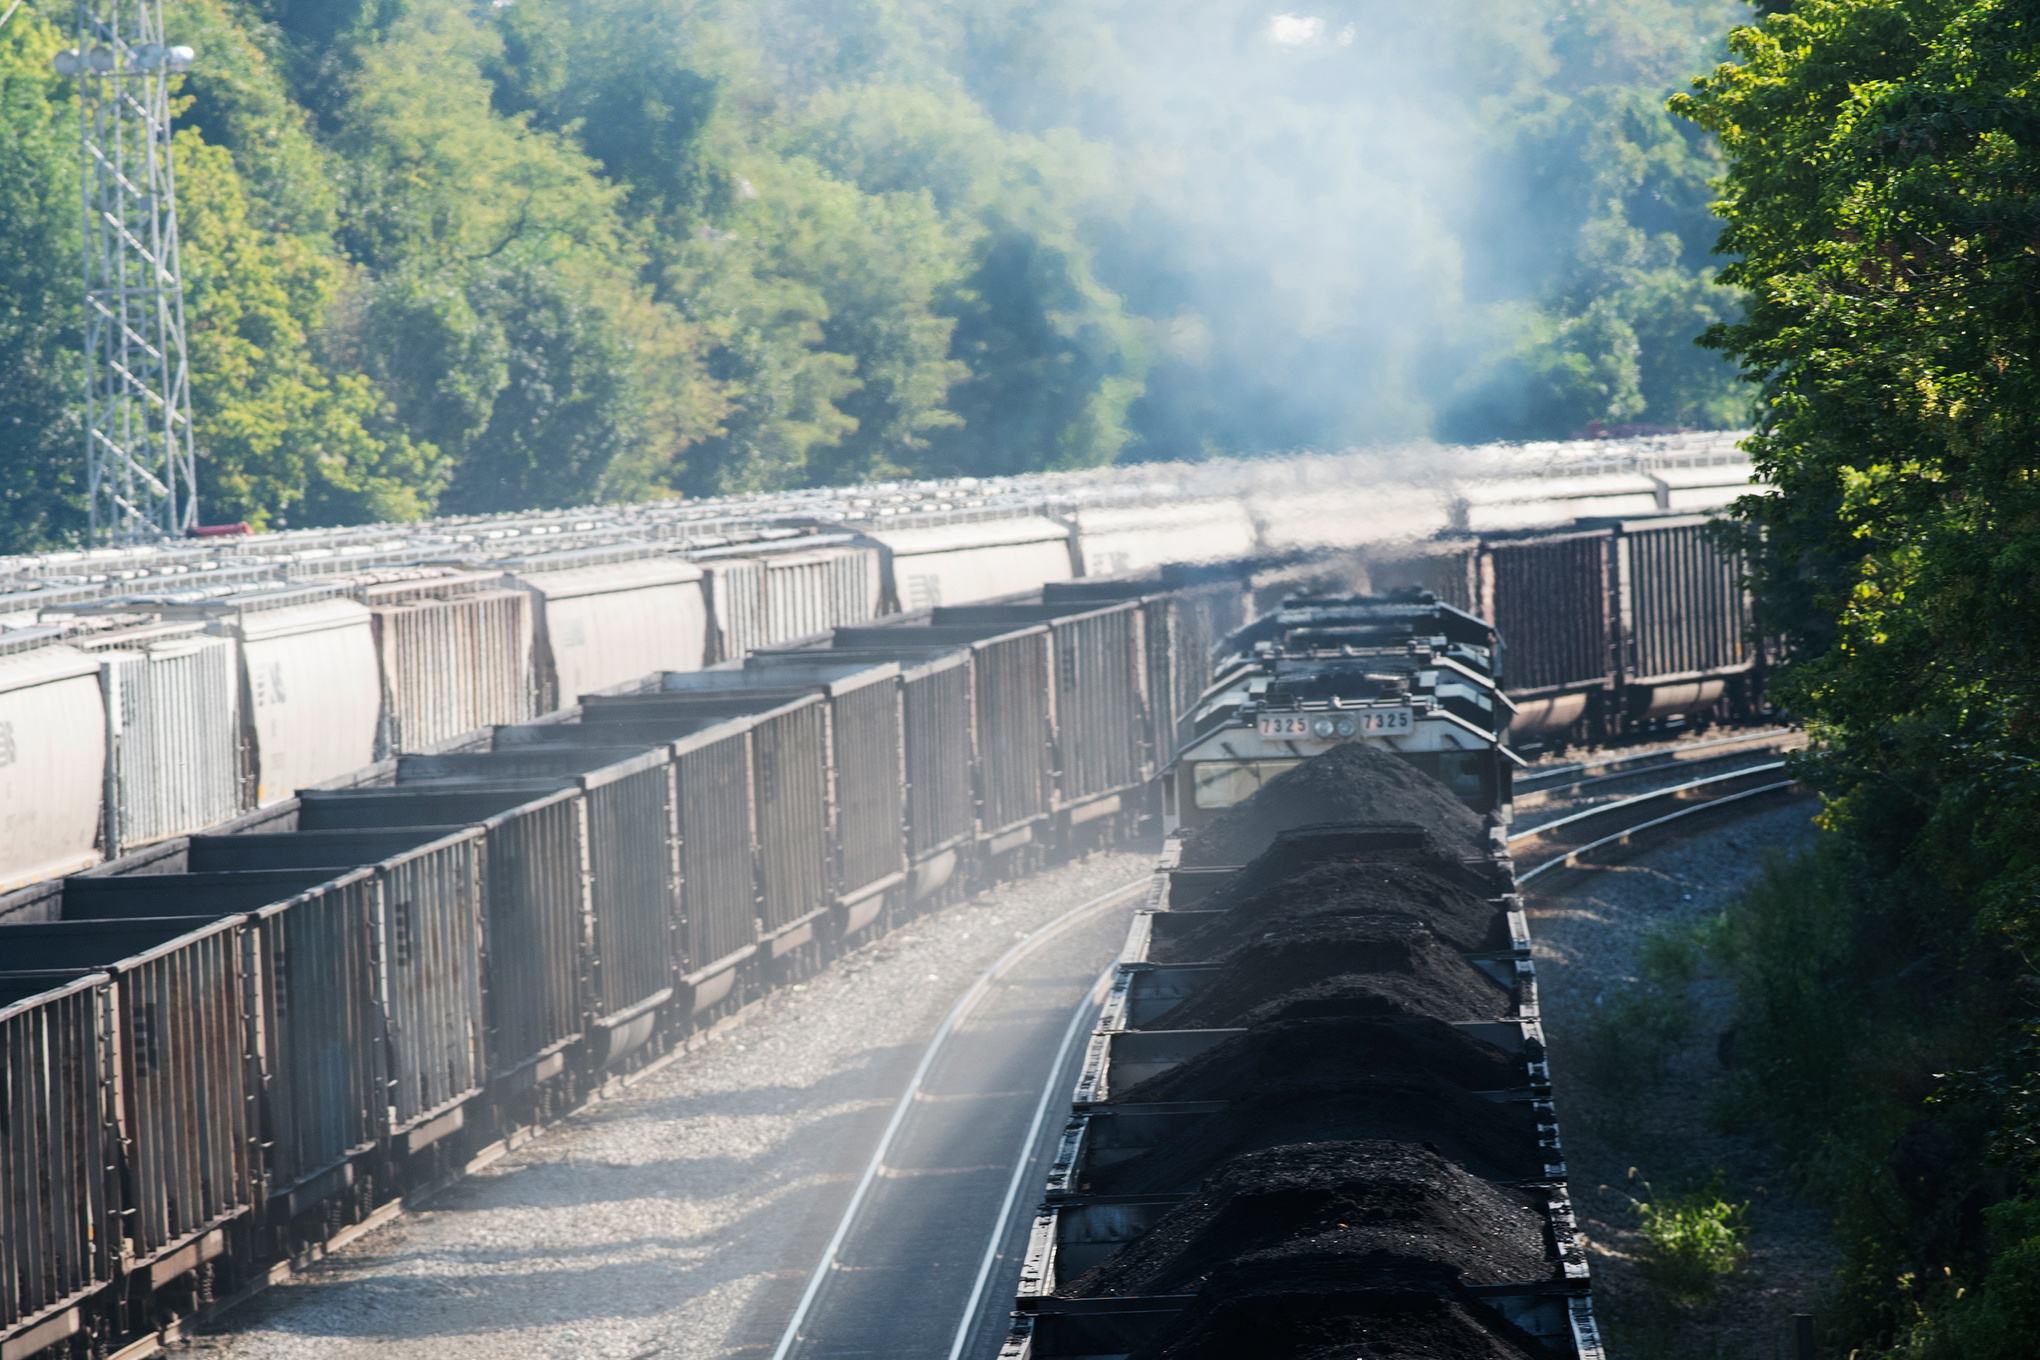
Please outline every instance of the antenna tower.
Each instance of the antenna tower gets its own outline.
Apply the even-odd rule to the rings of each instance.
[[[152,541],[185,535],[196,523],[195,471],[170,133],[169,84],[193,62],[191,48],[165,45],[160,0],[77,0],[77,45],[54,58],[57,71],[79,79],[82,131],[87,389],[85,416],[91,537],[95,546]]]

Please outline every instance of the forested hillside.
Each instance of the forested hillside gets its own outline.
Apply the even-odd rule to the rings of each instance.
[[[278,527],[913,475],[977,474],[1387,441],[1573,435],[1594,423],[1724,427],[1747,416],[1730,366],[1690,342],[1740,303],[1710,280],[1712,142],[1663,110],[1664,96],[1720,57],[1740,0],[1339,0],[1292,15],[1224,0],[492,0],[171,0],[168,33],[200,54],[183,87],[176,144],[204,520]],[[0,549],[73,539],[80,524],[77,118],[72,86],[50,68],[70,10],[33,0],[0,29]]]

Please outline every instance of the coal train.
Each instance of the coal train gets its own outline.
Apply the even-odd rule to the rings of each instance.
[[[1180,788],[1247,790],[1221,808],[1206,807],[1166,842],[1145,908],[1136,915],[1080,1074],[1032,1231],[1003,1360],[1320,1360],[1361,1355],[1597,1360],[1602,1354],[1584,1257],[1569,1204],[1527,933],[1505,846],[1508,709],[1489,661],[1499,650],[1493,630],[1460,610],[1423,599],[1299,599],[1233,637],[1178,771]],[[1272,760],[1265,743],[1295,743]]]
[[[1227,640],[1215,681],[1193,713],[1193,737],[1180,748],[1162,783],[1164,832],[1193,829],[1256,792],[1261,786],[1336,744],[1356,740],[1377,741],[1482,810],[1507,806],[1510,769],[1521,762],[1504,741],[1518,711],[1498,681],[1499,646],[1494,626],[1413,590],[1403,602],[1297,597]]]
[[[1510,727],[1519,746],[1602,741],[1680,721],[1752,722],[1767,714],[1764,681],[1772,650],[1755,631],[1740,554],[1723,546],[1710,516],[1694,514],[1628,518],[1584,518],[1565,525],[1467,536],[1444,535],[1371,554],[1366,580],[1371,589],[1419,588],[1496,624],[1506,645],[1506,692],[1516,708]]]

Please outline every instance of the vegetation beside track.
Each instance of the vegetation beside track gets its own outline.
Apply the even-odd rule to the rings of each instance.
[[[1733,1045],[1745,1111],[1784,1146],[1801,1181],[1833,1205],[1852,1264],[1824,1332],[1833,1353],[1975,1360],[2030,1355],[2040,1325],[2040,1079],[2035,1076],[2040,953],[2040,671],[2032,664],[2040,627],[2040,372],[2036,79],[2040,72],[2040,7],[2031,0],[1798,0],[1733,40],[1737,58],[1674,105],[1720,137],[1731,163],[1724,196],[1726,275],[1753,297],[1747,320],[1710,334],[1763,387],[1768,413],[1751,447],[1776,494],[1741,506],[1767,629],[1787,639],[1792,658],[1777,691],[1814,738],[1799,773],[1824,794],[1830,840],[1807,858],[1777,868],[1730,913],[1741,1014]]]

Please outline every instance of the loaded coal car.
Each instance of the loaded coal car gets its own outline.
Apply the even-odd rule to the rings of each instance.
[[[1249,797],[1263,785],[1341,743],[1363,741],[1383,747],[1441,783],[1476,813],[1496,813],[1509,802],[1510,771],[1517,762],[1503,745],[1513,708],[1499,686],[1495,627],[1426,593],[1410,591],[1390,596],[1298,597],[1230,636],[1220,647],[1216,676],[1194,713],[1191,736],[1178,748],[1162,786],[1164,831],[1192,830]]]
[[[1403,1354],[1488,1360],[1600,1360],[1587,1271],[1568,1198],[1527,929],[1494,815],[1384,741],[1328,743],[1167,841],[1145,909],[1137,913],[1086,1055],[1030,1238],[1003,1360],[1297,1360]],[[1381,601],[1293,606],[1287,655],[1331,656],[1328,645],[1295,643],[1308,609],[1365,618]]]

